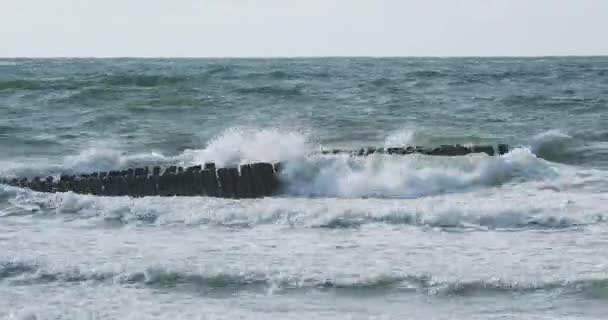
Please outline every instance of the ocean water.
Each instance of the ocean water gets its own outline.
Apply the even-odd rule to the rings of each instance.
[[[87,172],[153,165],[191,165],[213,160],[220,166],[253,161],[285,161],[285,190],[273,198],[238,200],[198,197],[100,197],[70,193],[44,194],[0,184],[0,318],[21,319],[606,319],[608,308],[608,58],[425,58],[375,59],[353,58],[317,59],[106,59],[0,60],[0,178]],[[492,157],[481,154],[453,157],[375,155],[361,158],[319,154],[321,148],[454,144],[509,143],[513,148],[507,155]]]

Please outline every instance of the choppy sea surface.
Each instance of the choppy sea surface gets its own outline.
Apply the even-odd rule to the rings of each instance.
[[[158,165],[192,165],[214,160],[219,166],[255,161],[286,161],[285,191],[273,198],[238,200],[198,197],[101,197],[69,193],[45,194],[0,184],[0,318],[17,319],[606,319],[608,310],[608,58],[549,58],[241,59],[52,59],[48,60],[0,59],[0,178],[44,176]],[[493,157],[479,154],[457,157],[375,155],[353,159],[346,155],[321,155],[319,149],[413,145],[508,143],[514,148],[506,155]]]

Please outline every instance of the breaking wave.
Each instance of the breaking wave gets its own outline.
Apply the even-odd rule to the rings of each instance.
[[[606,132],[587,132],[583,130],[571,134],[558,130],[550,130],[541,133],[533,137],[529,143],[529,148],[539,157],[549,161],[570,164],[596,163],[598,159],[605,159],[608,154],[608,140]]]
[[[582,294],[588,297],[605,298],[608,294],[608,277],[591,277],[583,279],[567,280],[559,279],[529,283],[496,278],[473,280],[441,280],[429,275],[378,274],[374,275],[326,275],[286,274],[282,272],[215,272],[172,270],[159,267],[151,267],[138,271],[115,271],[83,270],[78,268],[56,269],[30,263],[5,261],[0,263],[0,279],[19,286],[58,282],[76,283],[89,282],[128,285],[139,285],[158,288],[203,291],[207,290],[250,291],[261,291],[271,294],[280,294],[295,290],[304,291],[332,291],[338,294],[352,292],[384,295],[393,292],[407,292],[438,296],[477,296],[475,295],[550,292],[561,294]]]
[[[0,188],[0,196],[7,199],[8,205],[0,208],[0,217],[31,215],[56,216],[70,220],[79,219],[91,224],[108,223],[115,225],[141,224],[154,226],[175,225],[197,226],[201,225],[226,228],[249,228],[266,225],[283,226],[293,228],[325,228],[332,229],[357,228],[369,225],[391,225],[441,229],[445,230],[504,231],[527,229],[548,229],[553,230],[579,228],[606,223],[604,204],[608,199],[603,195],[583,193],[564,193],[537,185],[529,185],[522,188],[509,188],[501,191],[501,196],[485,191],[408,199],[342,199],[328,198],[312,199],[287,197],[241,200],[199,197],[150,197],[133,199],[129,197],[100,197],[69,193],[47,194],[6,186]]]
[[[517,149],[502,157],[490,157],[483,155],[466,156],[460,159],[450,158],[437,158],[419,155],[413,155],[408,157],[379,155],[360,158],[346,156],[314,157],[288,162],[284,170],[284,179],[286,183],[287,194],[300,196],[315,197],[368,197],[391,198],[414,198],[447,193],[477,190],[486,187],[495,187],[510,182],[551,179],[558,177],[559,173],[552,167],[536,157],[526,149]]]

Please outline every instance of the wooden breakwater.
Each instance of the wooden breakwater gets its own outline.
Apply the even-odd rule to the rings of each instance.
[[[238,167],[222,168],[217,169],[213,163],[188,167],[171,166],[166,168],[156,167],[151,168],[145,167],[119,171],[95,172],[90,174],[70,175],[61,175],[58,180],[51,176],[44,178],[37,177],[32,179],[14,179],[4,182],[10,185],[26,188],[40,192],[65,192],[70,191],[81,194],[89,194],[103,196],[130,196],[134,197],[155,196],[205,196],[231,198],[257,198],[271,195],[277,192],[279,187],[278,172],[280,164],[262,163],[245,164]]]
[[[73,175],[61,174],[57,180],[53,175],[45,178],[37,177],[31,179],[23,178],[15,178],[10,180],[0,181],[0,183],[26,188],[36,191],[50,193],[71,191],[76,193],[103,196],[130,196],[134,197],[155,196],[207,196],[239,199],[256,198],[274,195],[280,191],[281,187],[280,175],[282,163],[274,163],[258,162],[234,167],[216,168],[215,163],[209,163],[188,167],[169,166],[164,168],[158,167],[145,167],[125,170]],[[495,152],[494,146],[475,146],[467,147],[459,145],[427,149],[419,147],[395,148],[367,148],[354,151],[334,150],[323,152],[332,154],[347,153],[357,156],[364,156],[378,153],[387,154],[405,155],[415,153],[439,156],[458,156],[474,153],[485,153],[489,155],[502,154],[508,152],[508,145],[499,145]]]
[[[462,156],[474,153],[485,153],[491,156],[493,156],[497,154],[502,155],[508,152],[510,148],[507,144],[498,144],[496,147],[491,145],[481,145],[465,146],[457,144],[458,145],[443,145],[432,148],[428,148],[420,146],[398,147],[387,148],[381,147],[378,148],[374,147],[363,148],[355,150],[345,150],[341,149],[323,150],[322,154],[347,154],[355,156],[366,156],[374,154],[389,154],[396,155],[421,154],[437,156]]]

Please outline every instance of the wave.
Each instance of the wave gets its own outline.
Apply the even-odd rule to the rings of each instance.
[[[608,293],[608,277],[593,277],[571,280],[560,279],[534,282],[524,282],[495,278],[472,280],[441,280],[428,275],[383,274],[369,275],[327,275],[286,274],[282,272],[257,271],[239,272],[195,272],[157,267],[151,267],[132,272],[126,271],[119,272],[113,271],[84,270],[79,268],[57,269],[48,268],[35,264],[20,262],[1,262],[0,267],[0,280],[7,280],[14,285],[33,285],[58,282],[69,283],[85,283],[89,282],[125,285],[140,285],[157,288],[173,289],[193,289],[199,292],[207,290],[227,290],[236,292],[247,291],[262,291],[273,294],[288,293],[295,290],[302,291],[332,291],[338,294],[352,291],[360,293],[377,294],[382,295],[394,292],[406,292],[437,296],[481,296],[489,294],[522,294],[544,292],[563,294],[582,294],[588,297],[605,297]]]
[[[551,162],[575,154],[580,146],[574,138],[558,131],[545,132],[533,138],[528,146],[514,148],[507,154],[493,157],[482,154],[475,154],[459,157],[436,157],[417,154],[406,156],[379,154],[363,157],[352,157],[346,154],[324,155],[318,152],[319,146],[312,142],[308,133],[276,129],[229,128],[207,142],[206,147],[199,149],[187,149],[177,155],[167,155],[157,152],[129,154],[121,150],[119,142],[111,141],[99,142],[79,154],[66,156],[62,158],[7,162],[0,164],[0,178],[58,175],[62,173],[89,173],[145,166],[168,165],[190,166],[214,161],[218,167],[235,166],[243,163],[260,162],[284,162],[281,178],[284,186],[283,195],[303,197],[370,198],[396,198],[407,199],[454,193],[463,193],[504,186],[539,181],[552,185],[574,175],[581,173],[582,168],[571,168]],[[417,145],[438,139],[423,131],[403,129],[388,136],[385,142],[385,146],[406,145]],[[588,180],[602,177],[601,172],[591,172]]]
[[[589,132],[584,130],[576,131],[571,134],[563,131],[554,129],[543,132],[536,135],[528,142],[528,146],[532,152],[541,158],[549,161],[568,164],[596,164],[601,162],[608,154],[608,132]]]
[[[577,229],[606,223],[607,217],[604,208],[605,197],[594,193],[567,192],[567,197],[561,192],[542,184],[504,188],[495,192],[485,190],[463,194],[451,194],[411,199],[379,199],[295,198],[287,196],[261,199],[239,200],[199,197],[150,197],[133,199],[128,197],[101,197],[69,193],[45,194],[8,186],[0,186],[0,198],[7,199],[8,205],[0,209],[0,217],[21,216],[55,216],[70,220],[78,219],[94,225],[109,223],[114,226],[134,224],[155,226],[176,225],[198,226],[202,225],[225,228],[250,228],[266,225],[285,226],[293,228],[323,228],[333,229],[358,228],[373,225],[389,225],[447,230],[496,231]]]
[[[303,95],[303,91],[301,86],[284,87],[274,86],[255,86],[253,87],[239,88],[235,89],[235,93],[248,95],[249,94],[255,94],[268,96],[285,97],[295,97]]]
[[[573,137],[560,130],[550,130],[541,133],[533,137],[530,146],[531,150],[537,155],[548,160],[558,158],[565,154],[570,149],[577,147],[577,143]]]
[[[0,67],[10,67],[17,66],[23,63],[24,62],[21,62],[13,60],[8,60],[0,59]]]
[[[483,155],[475,155],[458,158],[442,158],[420,155],[414,155],[406,157],[381,155],[364,157],[336,156],[320,156],[287,162],[284,167],[283,178],[287,194],[310,197],[338,197],[342,198],[365,197],[396,198],[414,198],[448,193],[473,191],[481,188],[496,187],[512,182],[521,182],[535,180],[550,180],[559,176],[559,172],[550,165],[534,156],[528,149],[516,149],[501,157],[491,157]]]
[[[189,80],[189,78],[185,76],[165,75],[153,74],[149,75],[141,74],[117,74],[115,75],[107,75],[97,80],[96,82],[112,86],[124,86],[147,87],[155,87],[163,85],[172,85]]]
[[[440,70],[415,70],[417,71],[413,71],[406,74],[406,78],[427,79],[431,79],[448,75]]]
[[[59,102],[68,103],[81,104],[87,101],[93,101],[107,99],[111,99],[115,97],[117,93],[112,90],[108,90],[108,87],[100,86],[87,86],[79,89],[71,91],[63,96],[54,97],[50,99]]]
[[[248,73],[243,76],[243,78],[250,79],[261,80],[259,79],[276,80],[286,80],[294,78],[297,78],[297,76],[288,72],[279,70],[274,70],[276,71],[262,72],[254,72]]]
[[[389,147],[402,146],[436,146],[444,144],[480,144],[478,145],[487,144],[493,145],[497,143],[495,141],[472,135],[460,135],[456,134],[444,135],[438,135],[435,130],[413,126],[406,126],[397,130],[390,132],[383,141],[383,146],[387,148]]]
[[[211,65],[205,72],[205,76],[212,76],[224,74],[229,73],[233,71],[234,66],[229,65],[213,64],[215,65]]]
[[[0,91],[9,90],[70,90],[77,89],[81,86],[80,82],[71,80],[63,79],[44,79],[40,80],[26,79],[19,79],[17,80],[0,80]]]
[[[130,74],[118,74],[114,75],[107,75],[92,79],[82,79],[78,80],[70,79],[29,79],[7,80],[0,81],[0,91],[5,90],[73,90],[86,89],[82,95],[94,97],[100,95],[100,90],[118,86],[147,87],[154,87],[166,85],[173,85],[190,80],[190,78],[185,76]]]

